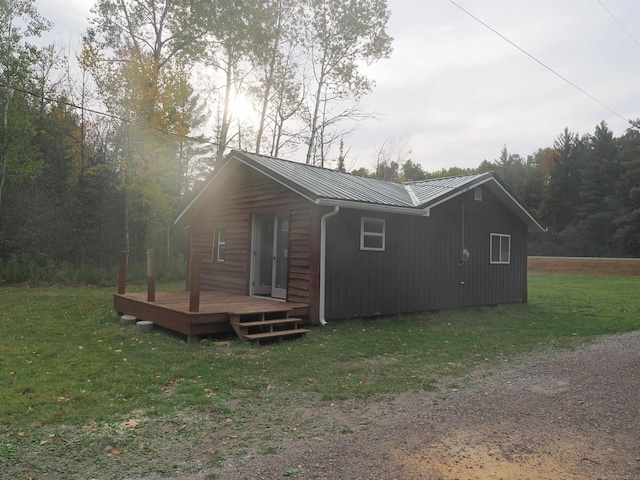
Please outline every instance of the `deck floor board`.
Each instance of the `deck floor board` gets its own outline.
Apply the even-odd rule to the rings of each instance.
[[[188,291],[180,292],[155,292],[155,302],[147,302],[147,292],[137,292],[114,295],[114,308],[119,312],[135,316],[139,319],[151,321],[162,327],[187,335],[203,335],[231,331],[230,314],[240,315],[296,311],[296,315],[307,315],[309,307],[306,303],[287,302],[266,298],[238,295],[221,292],[209,291],[201,291],[200,296],[199,312],[189,312],[190,295]]]

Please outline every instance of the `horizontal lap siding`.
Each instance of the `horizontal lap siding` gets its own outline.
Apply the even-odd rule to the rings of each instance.
[[[298,203],[298,208],[291,209],[289,230],[288,281],[287,300],[296,302],[309,303],[310,299],[310,276],[309,272],[310,264],[311,240],[311,210],[309,206],[300,208]]]
[[[341,318],[436,310],[473,305],[487,305],[524,301],[526,288],[526,226],[487,189],[483,189],[483,201],[474,201],[473,190],[431,209],[431,217],[381,214],[344,209],[328,221],[327,246],[326,318]],[[382,252],[360,250],[360,220],[362,216],[384,218],[386,222],[386,250]],[[507,265],[491,265],[490,258],[490,233],[511,234],[511,263]],[[470,251],[468,262],[460,263],[463,244],[463,221],[464,225],[464,247]]]
[[[289,230],[289,271],[287,300],[309,303],[309,261],[311,238],[311,203],[277,183],[244,166],[240,166],[229,173],[223,172],[217,180],[218,189],[194,219],[191,225],[191,253],[203,255],[201,286],[206,290],[216,290],[245,295],[249,292],[250,273],[252,216],[256,214],[289,214],[290,225]],[[226,253],[224,263],[212,260],[214,228],[226,228]]]

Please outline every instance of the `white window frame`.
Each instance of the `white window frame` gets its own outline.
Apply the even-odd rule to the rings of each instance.
[[[510,264],[511,242],[511,235],[505,234],[491,233],[490,238],[490,264]],[[499,239],[497,256],[497,260],[494,260],[494,237],[500,238]],[[506,244],[506,260],[503,260],[504,249]]]
[[[367,251],[385,251],[386,239],[386,219],[367,217],[361,217],[360,242],[360,250]],[[367,239],[372,237],[381,238],[381,247],[375,247],[365,246]],[[374,223],[382,227],[382,232],[364,230],[367,223]]]
[[[223,227],[214,229],[213,246],[212,259],[218,262],[224,262],[226,255],[226,237],[227,229]],[[221,241],[221,232],[223,235]],[[221,255],[221,251],[224,253]]]

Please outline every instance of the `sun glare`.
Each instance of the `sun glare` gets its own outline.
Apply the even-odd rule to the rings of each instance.
[[[236,119],[240,120],[242,122],[251,121],[256,117],[256,113],[255,109],[247,97],[243,95],[238,95],[231,101],[230,108],[231,116]]]

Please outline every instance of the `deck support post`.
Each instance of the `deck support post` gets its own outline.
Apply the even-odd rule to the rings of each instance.
[[[120,251],[119,254],[119,264],[118,287],[118,294],[122,295],[125,294],[126,275],[127,253],[126,251]]]
[[[155,272],[154,274],[155,264],[154,249],[148,249],[147,252],[147,302],[155,302]]]
[[[193,254],[190,260],[190,272],[189,289],[190,295],[189,308],[189,312],[199,312],[200,296],[200,278],[202,255],[198,254]]]

